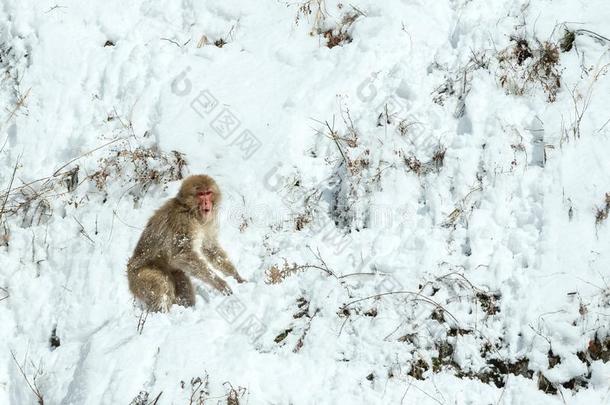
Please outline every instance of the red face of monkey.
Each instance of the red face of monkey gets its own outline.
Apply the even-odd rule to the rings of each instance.
[[[214,192],[209,189],[204,191],[198,191],[197,196],[199,207],[200,212],[203,217],[206,217],[212,212],[214,204]]]
[[[204,175],[193,175],[184,180],[178,196],[179,200],[193,211],[198,213],[205,222],[213,216],[221,197],[219,189],[217,185],[211,177]]]

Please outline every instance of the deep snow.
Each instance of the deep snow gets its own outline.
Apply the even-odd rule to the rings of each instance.
[[[226,402],[230,391],[248,404],[393,403],[439,404],[610,404],[610,364],[591,357],[591,346],[608,338],[610,310],[610,222],[595,217],[610,190],[610,42],[579,31],[572,50],[558,53],[561,84],[553,103],[537,81],[517,95],[503,80],[519,77],[533,59],[507,70],[497,56],[523,37],[533,49],[538,41],[560,42],[565,30],[587,30],[610,39],[608,1],[386,1],[326,2],[323,30],[340,25],[343,14],[358,16],[346,29],[353,41],[329,48],[323,35],[311,34],[316,12],[298,19],[300,3],[220,1],[46,2],[3,0],[0,10],[0,64],[4,73],[0,89],[0,181],[5,211],[0,234],[0,338],[0,404],[36,404],[36,389],[48,404],[128,404],[138,396],[160,404],[188,404],[196,376],[208,381],[207,403]],[[119,150],[141,147],[185,153],[186,172],[214,175],[224,192],[220,240],[248,284],[231,284],[235,294],[228,299],[200,284],[195,308],[174,307],[170,313],[142,315],[127,289],[125,265],[148,216],[166,199],[176,194],[178,180],[141,190],[133,181],[138,169],[128,160],[119,160],[122,173],[112,172],[101,191],[90,177]],[[522,375],[500,375],[501,387],[480,381],[492,362],[512,365],[528,359]],[[267,283],[270,269],[286,265],[310,266],[276,284]],[[9,215],[8,208],[19,202],[19,189],[33,198],[29,211]],[[78,167],[78,186],[67,192],[64,173]],[[538,388],[542,376],[552,386],[551,393]],[[54,328],[60,345],[49,344]],[[413,378],[422,363],[421,379]]]

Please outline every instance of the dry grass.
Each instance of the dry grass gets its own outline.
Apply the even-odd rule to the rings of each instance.
[[[352,25],[360,15],[360,14],[354,12],[350,12],[343,15],[339,24],[320,33],[326,40],[326,45],[328,48],[332,48],[336,46],[341,46],[348,43],[351,43],[353,39],[350,33],[350,29]]]
[[[603,221],[607,220],[608,217],[610,213],[610,193],[606,193],[605,196],[605,202],[604,200],[605,205],[597,209],[595,217],[595,221],[596,225],[600,225]]]
[[[311,28],[310,35],[323,37],[326,41],[325,45],[329,48],[346,44],[352,42],[351,29],[352,25],[360,17],[366,14],[351,5],[351,10],[346,11],[341,3],[337,5],[337,11],[341,13],[341,18],[335,23],[329,21],[330,14],[329,14],[325,0],[308,0],[298,4],[298,10],[295,19],[295,25],[298,25],[302,18],[311,20]]]
[[[183,172],[187,164],[183,154],[176,151],[166,153],[161,151],[156,147],[138,147],[134,149],[129,148],[126,143],[119,147],[114,149],[111,155],[99,160],[99,168],[87,178],[93,181],[98,190],[103,191],[107,190],[109,182],[116,183],[128,184],[130,190],[138,190],[132,193],[135,202],[152,186],[156,185],[165,187],[168,183],[183,179]]]
[[[20,164],[19,159],[14,167],[8,187],[0,197],[2,204],[0,207],[0,222],[3,228],[1,243],[8,244],[8,226],[6,222],[9,217],[17,217],[21,219],[20,226],[27,227],[44,223],[51,217],[51,201],[60,195],[70,191],[62,189],[67,185],[72,186],[72,182],[69,178],[77,177],[78,168],[63,172],[59,172],[52,176],[27,183],[14,187],[15,176]]]
[[[300,265],[296,263],[289,264],[285,257],[282,266],[274,265],[265,271],[266,280],[264,281],[268,284],[279,284],[287,278],[305,270],[312,269],[319,270],[332,277],[339,279],[335,273],[330,269],[322,258],[319,252],[315,252],[310,248],[316,259],[319,264],[312,264],[308,263]]]
[[[548,102],[554,102],[561,85],[561,75],[559,70],[560,54],[560,46],[549,41],[542,42],[536,41],[534,47],[526,38],[511,37],[512,44],[498,53],[497,58],[499,65],[499,83],[509,94],[524,95],[533,87],[540,87],[546,93]]]
[[[313,18],[311,35],[319,33],[323,28],[323,26],[328,15],[326,8],[325,0],[308,0],[298,4],[298,10],[295,19],[295,25],[298,25],[301,19],[304,18],[308,19]]]
[[[54,207],[71,205],[77,208],[89,199],[88,191],[77,192],[83,183],[93,182],[96,188],[107,193],[110,183],[125,187],[137,202],[151,186],[166,186],[169,182],[182,179],[186,163],[183,154],[175,151],[165,153],[154,147],[147,148],[141,147],[130,149],[126,140],[117,138],[83,154],[61,165],[54,173],[49,176],[15,185],[20,176],[17,175],[22,167],[19,158],[15,164],[6,189],[0,191],[0,246],[8,246],[10,238],[9,220],[21,227],[29,227],[46,223],[51,218]],[[120,140],[124,141],[111,152],[110,156],[100,159],[98,169],[92,174],[81,178],[82,172],[76,161]]]
[[[386,337],[405,344],[405,350],[411,350],[413,357],[408,375],[416,379],[428,379],[434,373],[443,372],[451,372],[458,378],[474,379],[501,388],[505,386],[513,374],[533,381],[540,391],[552,395],[559,394],[563,389],[577,391],[588,386],[591,379],[591,366],[595,361],[610,362],[610,338],[604,333],[596,333],[588,338],[588,343],[574,354],[587,371],[566,381],[559,383],[549,381],[544,374],[563,362],[566,358],[553,352],[552,341],[544,336],[540,330],[536,330],[530,325],[535,332],[548,341],[549,349],[547,354],[548,368],[540,370],[530,366],[531,359],[526,355],[514,358],[505,355],[509,343],[501,337],[492,337],[484,335],[476,322],[485,322],[486,318],[492,319],[497,317],[500,312],[501,295],[496,292],[476,286],[462,274],[463,269],[459,271],[453,270],[445,275],[422,284],[417,294],[422,297],[437,297],[437,303],[430,310],[429,319],[446,326],[446,334],[431,334],[429,342],[422,342],[423,336],[409,328],[402,330],[398,328]],[[484,316],[474,323],[447,325],[447,308],[453,301],[462,304],[465,298],[477,306]],[[482,364],[475,367],[458,364],[454,357],[464,335],[468,335],[480,343],[479,353]],[[437,350],[429,357],[421,357],[417,351],[423,343]],[[392,292],[385,295],[396,296],[405,292]],[[587,312],[581,305],[580,314],[584,316]],[[389,378],[395,377],[390,369]]]
[[[151,399],[149,393],[145,391],[140,391],[140,393],[134,398],[132,400],[129,404],[130,405],[157,405],[161,396],[163,392],[160,392],[156,397]]]
[[[437,172],[443,167],[446,153],[446,148],[439,144],[434,151],[432,156],[429,161],[423,162],[413,155],[407,156],[401,151],[399,153],[403,160],[403,162],[409,171],[414,173],[418,176],[423,176],[434,171]]]
[[[243,398],[247,391],[246,388],[239,386],[235,389],[229,381],[222,383],[226,393],[219,395],[211,395],[209,384],[209,376],[207,372],[205,372],[203,377],[197,377],[191,378],[189,386],[190,394],[188,405],[204,405],[213,403],[218,404],[226,403],[226,405],[240,405],[240,398]],[[180,386],[183,390],[187,388],[187,384],[183,381],[180,381]]]
[[[8,231],[7,218],[15,216],[21,219],[20,226],[27,227],[45,222],[51,215],[51,202],[59,200],[66,204],[77,206],[87,197],[85,196],[80,199],[72,194],[83,181],[79,181],[79,165],[74,165],[76,161],[120,140],[119,137],[104,144],[86,152],[64,163],[49,176],[27,182],[15,187],[14,184],[17,171],[22,168],[19,156],[14,166],[8,186],[0,195],[0,224],[2,228],[0,242],[8,245]]]
[[[358,175],[364,170],[370,168],[370,149],[366,148],[356,150],[361,145],[359,133],[352,122],[348,110],[343,112],[343,119],[345,126],[345,131],[342,133],[335,129],[335,121],[333,116],[332,124],[327,121],[324,124],[326,128],[326,132],[318,132],[329,139],[335,144],[340,155],[348,170],[351,175]],[[356,153],[351,153],[351,150],[355,150]]]
[[[490,58],[486,50],[472,52],[467,63],[454,70],[450,70],[445,66],[435,63],[430,67],[439,70],[445,75],[445,81],[435,88],[431,93],[433,102],[442,106],[450,99],[456,99],[455,108],[453,115],[456,119],[463,116],[465,112],[465,100],[471,90],[471,84],[473,73],[481,69],[489,70]]]
[[[229,43],[234,41],[240,22],[239,18],[230,28],[226,34],[215,39],[210,39],[207,35],[203,34],[200,37],[196,45],[197,48],[201,48],[208,45],[212,44],[218,48],[222,48]],[[190,42],[190,40],[182,45],[179,44],[174,41],[170,41],[181,47],[181,48]]]
[[[370,176],[371,169],[377,168],[372,166],[371,151],[361,140],[360,135],[353,123],[348,110],[342,106],[341,115],[345,129],[341,130],[335,128],[335,116],[331,123],[314,120],[325,127],[316,133],[330,140],[338,152],[337,156],[326,158],[326,163],[333,167],[331,176],[323,182],[323,186],[331,193],[330,197],[332,202],[329,213],[332,221],[341,228],[349,228],[355,225],[357,228],[363,226],[362,221],[364,210],[360,209],[359,205],[363,204],[371,185],[378,177]]]
[[[559,43],[561,51],[564,52],[568,52],[572,49],[576,36],[574,31],[571,31],[567,29],[564,29],[564,34],[561,39]]]
[[[312,214],[308,212],[309,213],[302,214],[298,214],[295,219],[295,228],[298,232],[299,231],[303,230],[307,224],[309,224],[312,220]]]
[[[300,272],[305,270],[305,267],[297,265],[296,263],[288,264],[287,260],[284,259],[284,262],[282,266],[275,265],[265,271],[265,277],[266,275],[265,283],[270,284],[278,284],[282,283],[285,279]]]

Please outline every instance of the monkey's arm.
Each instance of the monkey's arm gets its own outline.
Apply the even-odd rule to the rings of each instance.
[[[182,252],[174,257],[170,262],[171,266],[182,270],[188,274],[201,280],[219,291],[224,295],[228,295],[232,294],[232,291],[226,282],[215,274],[211,270],[204,261],[203,261],[193,252]]]
[[[247,281],[241,277],[223,249],[220,246],[217,242],[214,242],[209,244],[204,244],[202,248],[202,252],[212,265],[226,275],[234,277],[240,284]]]

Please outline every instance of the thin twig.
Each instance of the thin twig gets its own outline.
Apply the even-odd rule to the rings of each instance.
[[[309,331],[311,327],[311,324],[315,316],[319,313],[320,309],[318,308],[317,308],[314,313],[311,317],[309,317],[308,323],[306,327],[298,340],[293,350],[293,353],[296,353],[300,351],[304,344],[304,340]]]
[[[55,171],[51,177],[56,177],[60,171],[75,161],[80,159],[96,151],[114,143],[125,138],[123,138],[118,137],[104,144],[86,152],[74,158],[63,165]]]
[[[169,42],[174,44],[180,48],[182,48],[182,46],[177,42],[173,40],[166,38],[160,38],[160,40],[168,41]]]
[[[10,295],[7,289],[2,287],[0,287],[0,291],[1,289],[5,294],[5,296],[1,298],[0,297],[0,301],[4,301],[3,300],[8,298]]]
[[[31,88],[29,88],[23,96],[19,97],[17,101],[14,109],[10,111],[9,115],[5,122],[5,124],[9,122],[15,115],[18,110],[24,105],[26,99],[29,95]]]
[[[44,13],[48,13],[54,10],[62,8],[67,8],[66,6],[62,6],[57,4],[56,5],[52,7]]]
[[[158,403],[159,399],[161,396],[163,392],[162,390],[155,398],[151,404],[152,405],[156,405]]]
[[[10,351],[11,355],[21,374],[25,380],[28,386],[37,398],[37,401],[39,405],[44,405],[44,400],[42,395],[35,382],[30,383],[29,379],[25,373],[25,372],[23,368],[19,363],[16,358],[14,353],[11,349]]]
[[[332,277],[338,278],[334,273],[334,272],[329,269],[325,261],[323,260],[319,251],[319,249],[317,249],[317,253],[313,251],[313,250],[308,244],[307,248],[311,251],[315,258],[321,262],[323,266],[324,267],[313,265],[306,265],[300,266],[298,267],[307,268],[316,268],[325,272],[329,275],[334,276]]]
[[[412,386],[419,391],[433,400],[439,404],[444,405],[444,402],[442,402],[438,399],[434,397],[433,396],[417,386],[413,384]]]
[[[24,105],[25,101],[25,100],[28,96],[30,92],[31,88],[29,88],[26,92],[26,94],[20,97],[18,97],[17,102],[14,109],[13,110],[9,112],[9,115],[5,122],[1,125],[0,124],[0,129],[10,121],[15,115],[18,110]],[[7,135],[1,147],[0,148],[0,152],[2,152],[8,141],[9,137],[9,135]]]
[[[364,275],[375,276],[380,275],[385,276],[383,275],[388,275],[388,273],[376,272],[357,272],[353,273],[350,273],[339,276],[336,278],[340,279],[353,276]]]
[[[336,131],[334,129],[335,121],[334,123],[335,118],[333,115],[333,121],[332,126],[330,125],[328,121],[326,121],[323,123],[320,121],[312,118],[312,120],[319,123],[324,125],[328,128],[329,132],[330,133],[326,136],[333,140],[337,147],[346,165],[348,164],[348,161],[338,141],[341,139],[338,135]]]
[[[338,136],[330,126],[328,122],[326,120],[326,125],[328,128],[330,132],[330,136],[336,145],[342,157],[345,164],[347,165],[348,163],[347,159],[338,141]],[[334,127],[334,122],[333,125]]]
[[[148,309],[146,310],[141,312],[139,318],[137,328],[138,333],[141,335],[143,331],[147,318],[149,314],[149,310]]]
[[[593,36],[593,37],[598,39],[599,40],[604,40],[608,42],[610,42],[610,39],[606,37],[592,31],[585,29],[578,29],[573,32],[575,33],[582,33],[589,34],[589,36]]]
[[[78,223],[81,229],[80,230],[80,234],[81,234],[87,238],[94,246],[95,244],[95,243],[88,234],[85,229],[85,228],[79,220],[73,215],[73,219]]]
[[[454,316],[441,305],[435,301],[424,295],[420,293],[412,291],[392,291],[390,292],[381,293],[358,299],[345,304],[342,306],[341,311],[345,310],[349,306],[356,303],[374,298],[377,298],[388,295],[402,294],[413,295],[419,297],[416,299],[429,303],[442,310],[446,313],[454,320],[457,325],[461,324],[455,316]]]
[[[8,200],[14,179],[18,166],[21,155],[19,155],[16,162],[11,176],[11,180],[10,180],[8,189],[6,193],[4,201],[2,206],[0,209],[0,219],[1,219],[5,209],[7,201]]]

